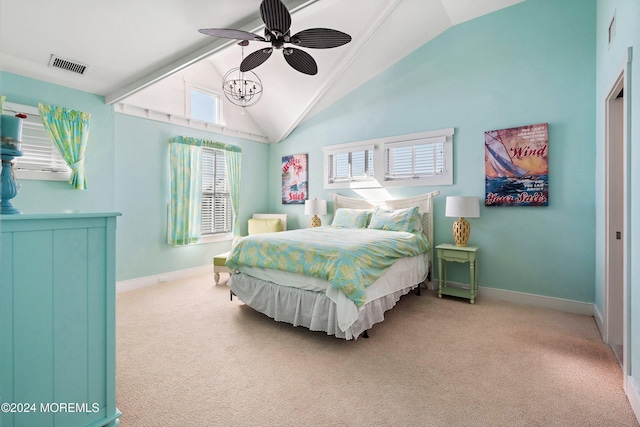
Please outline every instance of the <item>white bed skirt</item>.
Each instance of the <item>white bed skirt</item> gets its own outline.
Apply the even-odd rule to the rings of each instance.
[[[339,328],[336,304],[323,293],[279,285],[241,273],[235,273],[230,278],[229,285],[234,294],[249,306],[258,311],[278,321],[289,323],[295,326],[303,326],[313,331],[324,331],[329,335],[349,340],[356,339],[365,331],[369,329],[375,324],[383,321],[385,312],[393,307],[401,297],[416,288],[418,284],[412,285],[366,303],[360,310],[357,318],[350,327],[343,331]]]

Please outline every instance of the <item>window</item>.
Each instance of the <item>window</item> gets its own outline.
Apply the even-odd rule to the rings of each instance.
[[[218,94],[212,91],[193,87],[190,88],[190,112],[189,116],[194,119],[215,124],[219,124],[222,122],[221,107],[222,103]]]
[[[204,236],[231,232],[233,224],[232,206],[226,169],[225,151],[203,147],[202,158],[202,197],[201,220],[201,235]]]
[[[363,146],[357,145],[345,144],[345,145],[325,147],[325,188],[332,188],[356,187],[360,185],[366,185],[374,180],[374,147],[370,145]]]
[[[454,128],[426,132],[330,146],[324,147],[325,157],[325,172],[324,189],[342,188],[368,188],[393,186],[436,185],[453,185],[453,140]]]
[[[396,180],[401,179],[405,180],[420,179],[445,175],[445,155],[444,151],[445,137],[434,138],[413,140],[396,143],[389,143],[384,145],[385,167],[385,180]]]
[[[383,149],[384,175],[383,180],[385,186],[401,185],[405,186],[420,185],[453,185],[453,154],[452,143],[453,129],[439,130],[389,138],[382,145]]]
[[[22,156],[16,158],[16,163],[14,167],[14,171],[18,179],[44,180],[53,180],[68,181],[71,174],[71,170],[62,157],[58,149],[52,141],[42,123],[39,111],[36,107],[8,103],[4,104],[10,110],[27,114],[27,118],[23,120],[23,126],[21,146]]]

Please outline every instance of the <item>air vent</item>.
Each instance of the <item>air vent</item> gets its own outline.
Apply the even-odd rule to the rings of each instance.
[[[58,57],[52,54],[48,65],[51,67],[58,68],[73,72],[79,74],[83,75],[85,72],[88,66],[78,62]]]

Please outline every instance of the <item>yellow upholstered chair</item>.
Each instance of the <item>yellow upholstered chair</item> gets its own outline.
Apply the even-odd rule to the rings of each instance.
[[[249,235],[273,232],[287,231],[287,214],[254,214],[252,218],[248,220],[248,233]],[[227,256],[229,255],[230,251],[213,256],[213,263],[214,279],[216,286],[219,283],[220,273],[226,273],[231,274],[230,270],[226,265]],[[240,238],[235,238],[232,244],[232,249],[239,239]]]

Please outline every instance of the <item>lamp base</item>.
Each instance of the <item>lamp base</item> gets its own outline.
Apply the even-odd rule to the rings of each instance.
[[[5,149],[3,148],[3,153],[1,156],[2,167],[0,175],[1,188],[0,195],[1,202],[0,205],[0,214],[20,214],[22,212],[14,207],[10,201],[12,199],[18,195],[18,186],[15,180],[12,161],[15,157],[4,154]]]
[[[310,227],[312,228],[321,226],[321,219],[316,215],[315,215],[311,218],[310,223]]]
[[[461,217],[453,223],[453,233],[455,241],[456,246],[466,247],[469,239],[471,230],[470,223],[464,218]]]

